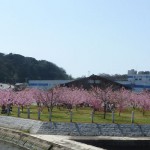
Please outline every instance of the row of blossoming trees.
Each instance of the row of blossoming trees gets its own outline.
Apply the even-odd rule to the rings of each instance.
[[[84,89],[80,88],[70,87],[72,88],[62,87],[57,87],[50,90],[28,89],[26,89],[22,91],[15,92],[11,90],[0,90],[0,106],[2,107],[6,107],[7,113],[8,115],[10,112],[10,106],[13,105],[17,106],[18,110],[18,118],[20,115],[20,110],[27,106],[28,118],[30,118],[30,107],[33,103],[38,105],[38,119],[40,119],[40,113],[44,106],[48,108],[49,115],[49,119],[51,122],[53,109],[56,105],[58,108],[65,107],[70,113],[70,121],[72,121],[72,109],[74,108],[78,109],[80,107],[90,107],[93,115],[95,111],[102,111],[104,114],[104,119],[106,116],[106,112],[109,111],[115,111],[119,113],[119,115],[120,115],[122,111],[128,108],[132,108],[133,110],[137,108],[142,111],[142,112],[144,116],[145,110],[146,111],[150,110],[150,94],[148,91],[144,91],[139,93],[132,92],[127,90],[123,88],[117,90],[113,90],[113,88],[109,87],[105,89],[101,89],[97,87],[93,87],[92,89],[88,91]]]

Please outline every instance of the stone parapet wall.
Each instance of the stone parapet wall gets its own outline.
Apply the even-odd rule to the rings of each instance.
[[[127,124],[104,124],[86,123],[47,123],[43,123],[42,125],[37,132],[37,134],[45,134],[56,135],[60,135],[79,136],[110,136],[125,137],[123,136],[130,137],[150,137],[150,125],[145,125]]]
[[[28,133],[35,134],[39,134],[56,135],[60,135],[79,136],[108,136],[127,137],[150,137],[150,124],[145,125],[129,124],[106,124],[86,123],[65,123],[45,122],[28,119],[24,119],[20,118],[5,116],[0,116],[0,127],[8,128],[11,129],[20,130]]]

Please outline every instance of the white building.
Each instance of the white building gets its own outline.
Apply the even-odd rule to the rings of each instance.
[[[32,88],[45,89],[50,89],[61,84],[63,84],[73,81],[71,80],[29,80],[28,83],[28,87]]]
[[[131,70],[129,70],[128,73],[128,80],[133,87],[134,90],[138,90],[139,91],[146,89],[150,89],[150,72],[148,71],[143,72],[143,71],[138,72],[133,69]]]
[[[122,84],[126,85],[132,88],[133,91],[141,91],[146,89],[150,90],[150,72],[148,71],[141,71],[137,72],[136,70],[132,69],[133,70],[128,70],[128,80],[126,81],[116,81]]]
[[[14,86],[9,84],[1,83],[0,84],[0,90],[10,89],[14,89]]]

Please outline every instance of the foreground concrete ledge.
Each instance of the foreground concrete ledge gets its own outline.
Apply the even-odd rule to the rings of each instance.
[[[31,135],[54,143],[59,144],[63,146],[71,147],[72,150],[103,150],[103,143],[111,146],[111,143],[113,147],[115,145],[120,146],[126,144],[129,146],[133,146],[133,148],[137,145],[141,146],[142,145],[148,145],[146,146],[150,147],[150,138],[148,137],[123,137],[105,136],[71,136],[53,135],[46,135],[35,134]],[[98,145],[99,143],[99,146],[97,146],[102,148],[100,148],[94,147],[90,145],[83,144],[83,143],[87,143],[89,144],[91,143],[93,145],[92,143],[96,143]]]
[[[10,143],[11,143],[20,147],[23,149],[30,150],[53,150],[53,149],[57,150],[62,149],[69,150],[68,148],[64,147],[61,146],[54,143],[49,142],[45,140],[37,138],[38,137],[34,137],[29,134],[24,133],[22,132],[9,129],[4,128],[0,128],[0,140],[3,141]]]
[[[150,137],[121,137],[107,136],[68,136],[67,139],[76,140],[90,140],[88,139],[93,140],[110,140],[125,141],[129,140],[132,141],[137,141],[135,140],[142,141],[148,141],[146,140],[150,141]]]
[[[27,133],[23,133],[23,132],[10,129],[6,128],[4,128],[0,127],[0,140],[3,141],[19,146],[21,149],[26,150],[104,150],[101,148],[99,148],[85,144],[80,143],[75,141],[64,138],[62,137],[61,139],[58,135],[55,139],[49,136],[47,137],[40,136],[35,134],[32,135]],[[63,139],[65,140],[60,140]]]
[[[37,137],[44,140],[49,141],[53,143],[61,145],[62,147],[66,147],[71,149],[69,150],[105,150],[102,148],[100,148],[90,145],[75,141],[75,140],[79,138],[79,136],[75,137],[76,136],[71,136],[55,135],[44,135],[36,134],[32,134],[32,136]],[[83,137],[82,137],[83,139],[85,138]]]

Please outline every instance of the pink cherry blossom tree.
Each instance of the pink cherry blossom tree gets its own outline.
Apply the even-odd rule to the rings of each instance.
[[[137,107],[138,109],[138,104],[139,106],[138,101],[139,93],[137,93],[130,91],[129,94],[129,96],[127,100],[128,106],[128,108],[132,108],[133,110],[134,111]]]
[[[14,92],[10,89],[6,89],[8,90],[0,90],[0,104],[2,107],[2,111],[4,112],[1,113],[7,113],[5,112],[4,111],[8,110],[7,111],[8,116],[10,113],[10,109],[13,103],[14,96]]]
[[[149,92],[148,91],[144,91],[138,94],[137,102],[138,100],[138,105],[139,107],[142,111],[143,116],[144,116],[146,111],[150,110],[150,99]]]
[[[26,106],[27,107],[28,117],[29,119],[30,117],[30,105],[34,103],[35,101],[34,102],[32,91],[31,93],[30,89],[24,89],[24,90],[16,92],[15,94],[14,101],[13,100],[14,106],[15,104],[18,108],[18,118],[20,115],[20,106],[22,108],[22,112],[23,112],[23,108]]]
[[[92,89],[95,94],[95,95],[102,105],[104,114],[104,120],[106,117],[106,113],[111,100],[112,91],[112,87],[107,87],[106,89],[102,89],[97,87],[93,87]]]
[[[115,101],[115,106],[117,109],[119,113],[119,117],[120,116],[122,111],[126,109],[128,106],[128,100],[127,102],[128,98],[129,100],[130,92],[124,88],[122,88],[116,91],[114,91],[115,96],[114,103]]]

